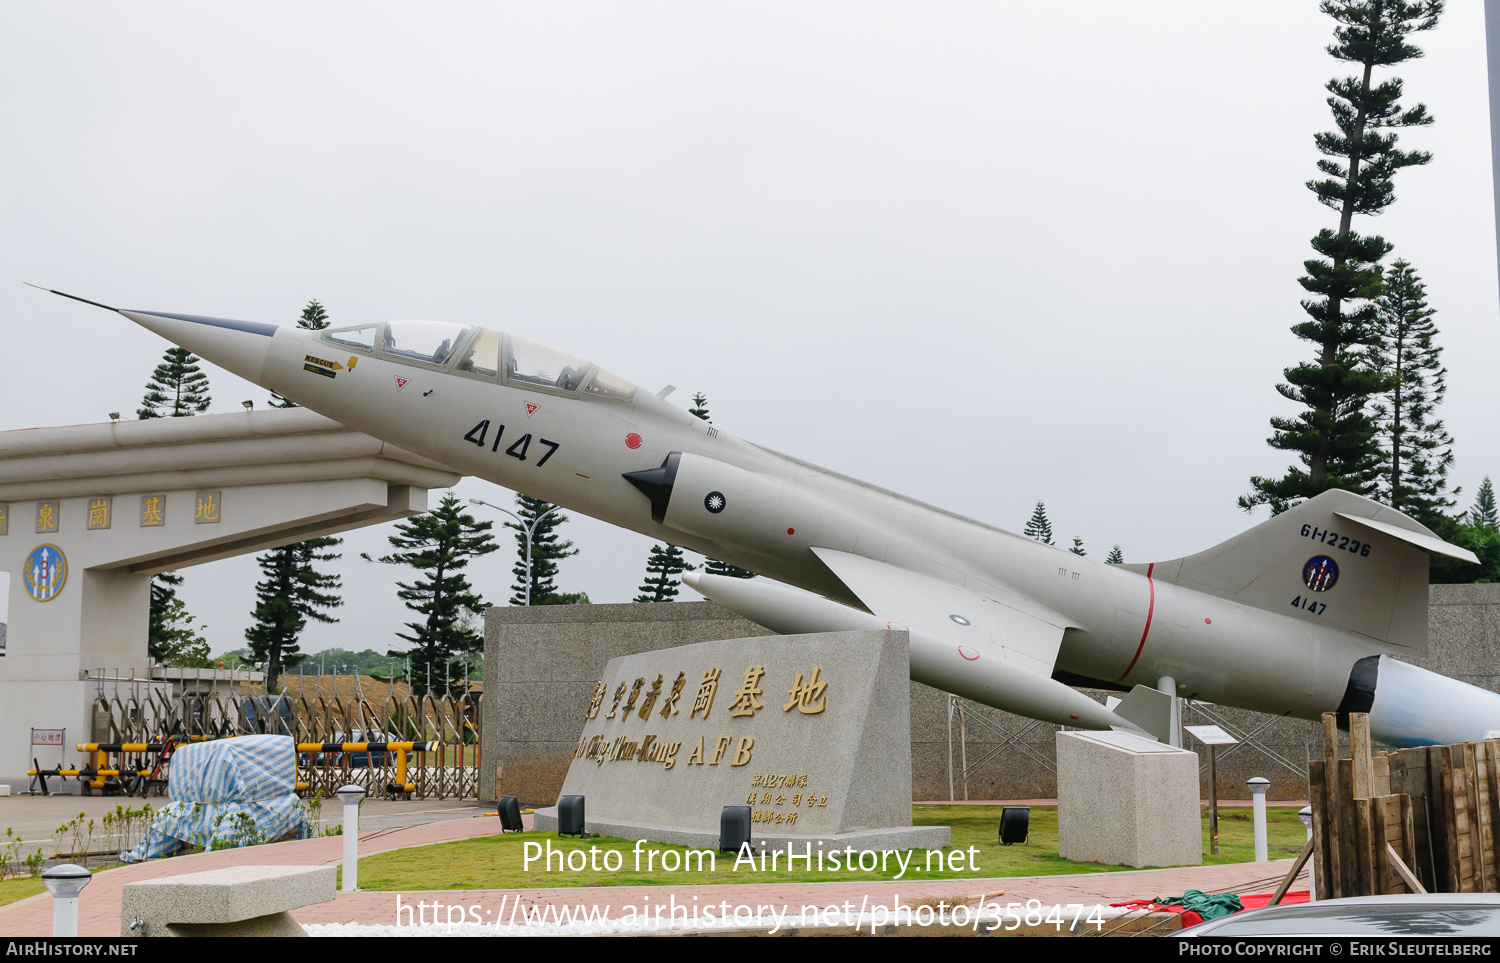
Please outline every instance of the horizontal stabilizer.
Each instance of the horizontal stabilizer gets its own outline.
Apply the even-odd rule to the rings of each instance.
[[[1475,564],[1480,561],[1472,551],[1445,541],[1432,534],[1414,531],[1374,519],[1357,517],[1343,512],[1337,512],[1336,517],[1394,537],[1431,552],[1442,554]]]

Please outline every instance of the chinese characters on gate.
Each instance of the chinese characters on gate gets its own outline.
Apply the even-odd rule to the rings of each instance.
[[[65,512],[61,498],[34,502],[34,532],[39,535],[58,536],[57,541],[67,544],[62,536],[77,530],[79,521],[84,532],[108,531],[115,527],[115,496],[101,495],[82,499],[81,517],[71,505]],[[57,597],[67,583],[68,563],[62,547],[49,541],[39,545],[29,553],[23,566],[23,587],[35,601],[45,602]],[[139,528],[155,528],[167,525],[167,493],[150,493],[140,496],[137,523]],[[193,493],[194,524],[216,524],[221,521],[222,491],[204,491]],[[13,505],[0,502],[0,537],[9,537]]]

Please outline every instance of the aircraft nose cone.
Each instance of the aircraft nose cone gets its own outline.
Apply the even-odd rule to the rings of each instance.
[[[177,345],[220,367],[255,383],[260,382],[265,361],[277,326],[268,324],[181,314],[127,310],[121,309],[119,313]]]

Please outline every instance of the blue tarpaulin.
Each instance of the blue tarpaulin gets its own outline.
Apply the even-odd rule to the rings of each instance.
[[[310,836],[310,823],[296,793],[296,746],[290,736],[256,735],[185,745],[171,755],[168,783],[170,802],[157,813],[145,838],[134,850],[121,854],[122,861],[130,862],[170,855],[184,847],[240,846],[252,841],[274,841],[294,833],[297,839]],[[247,837],[242,812],[254,823],[253,839]]]

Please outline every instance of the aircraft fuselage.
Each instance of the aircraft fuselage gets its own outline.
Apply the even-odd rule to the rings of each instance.
[[[1426,643],[1426,554],[1434,550],[1473,558],[1398,512],[1348,492],[1328,492],[1203,553],[1149,566],[1108,566],[743,441],[593,364],[538,343],[485,329],[433,322],[387,322],[316,331],[185,315],[119,311],[188,350],[330,418],[454,469],[761,574],[814,595],[790,593],[770,582],[695,577],[699,590],[774,629],[793,632],[893,626],[910,630],[912,678],[1009,711],[1081,728],[1141,727],[1161,696],[1141,688],[1167,684],[1181,697],[1313,720],[1325,711],[1369,711],[1376,737],[1398,745],[1477,738],[1500,723],[1500,696],[1390,659],[1390,653],[1423,654]],[[1057,680],[1134,689],[1116,713]]]
[[[275,335],[264,369],[264,385],[344,424],[477,477],[855,606],[862,605],[809,549],[817,546],[884,561],[957,585],[1005,583],[1077,622],[1065,632],[1056,668],[1127,688],[1173,677],[1186,697],[1312,719],[1340,701],[1353,661],[1372,652],[1367,641],[1153,580],[1144,575],[1048,546],[746,442],[639,387],[627,398],[572,394],[457,375],[332,346],[316,333],[281,327]],[[710,477],[706,484],[735,490],[731,505],[712,515],[685,491],[676,495],[666,521],[677,521],[679,499],[689,511],[677,526],[654,522],[648,500],[624,475],[658,467],[674,451],[724,467],[735,483]],[[345,365],[332,378],[309,371],[307,357]],[[1268,650],[1281,653],[1297,667],[1267,662]]]

